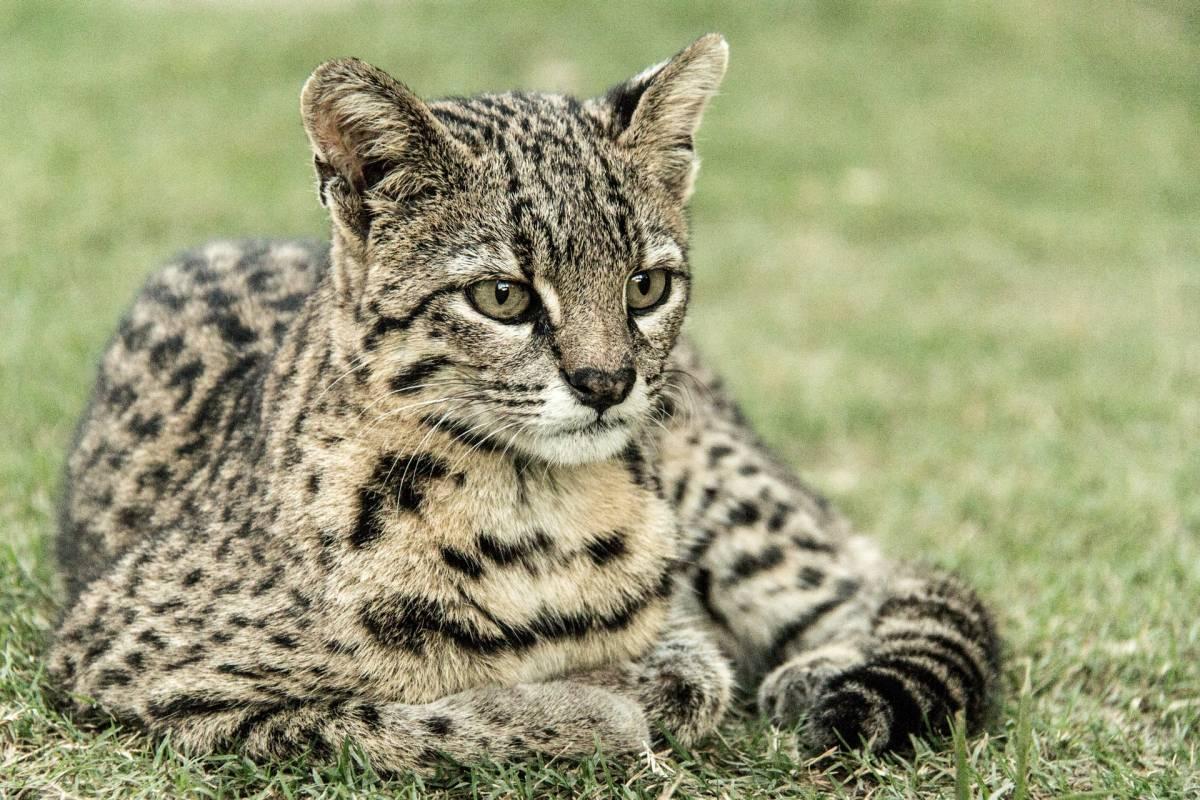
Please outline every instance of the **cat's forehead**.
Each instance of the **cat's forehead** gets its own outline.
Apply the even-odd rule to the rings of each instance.
[[[614,142],[606,107],[562,95],[513,92],[436,101],[429,106],[450,132],[470,149],[475,159],[481,206],[476,212],[499,223],[511,236],[497,251],[499,260],[523,265],[526,269],[559,278],[584,278],[606,268],[626,269],[674,253],[673,261],[682,261],[677,232],[642,190],[632,162]],[[472,262],[482,254],[472,254]]]
[[[556,94],[513,92],[439,101],[430,105],[436,117],[474,156],[475,176],[486,183],[489,190],[511,196],[519,195],[532,202],[547,199],[562,207],[565,222],[571,221],[567,212],[579,213],[586,204],[624,204],[633,200],[637,182],[632,160],[615,141],[611,128],[611,113],[605,105]]]
[[[577,156],[609,140],[610,115],[604,107],[566,95],[546,93],[512,91],[442,99],[429,103],[429,107],[441,123],[478,157],[504,151],[514,156],[540,158],[546,155]]]

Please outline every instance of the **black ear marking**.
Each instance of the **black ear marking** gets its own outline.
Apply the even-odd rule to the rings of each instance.
[[[365,191],[374,187],[398,166],[394,162],[386,160],[372,160],[364,163],[361,169],[361,185],[360,190]]]
[[[628,128],[640,101],[643,95],[650,84],[650,77],[646,79],[619,84],[609,89],[605,96],[606,101],[612,109],[613,121],[614,126],[613,135],[618,135]]]

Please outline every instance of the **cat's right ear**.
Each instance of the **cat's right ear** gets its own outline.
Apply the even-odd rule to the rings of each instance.
[[[422,100],[387,73],[355,58],[326,61],[313,72],[301,92],[301,110],[305,128],[313,150],[321,200],[345,232],[365,242],[374,215],[385,205],[431,193],[448,193],[460,184],[468,153],[445,129]]]

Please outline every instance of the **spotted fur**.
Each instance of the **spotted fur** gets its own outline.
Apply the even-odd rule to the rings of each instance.
[[[332,752],[350,737],[384,769],[419,768],[444,753],[461,760],[640,749],[666,731],[686,744],[714,730],[728,706],[735,673],[779,723],[804,720],[811,743],[897,748],[962,707],[980,722],[994,682],[996,644],[988,614],[965,586],[892,566],[757,443],[716,381],[678,336],[688,297],[686,203],[695,173],[692,134],[726,67],[725,41],[710,35],[597,99],[515,93],[425,102],[384,73],[353,59],[322,64],[303,89],[302,112],[314,153],[320,196],[332,219],[332,245],[292,241],[220,242],[186,253],[151,277],[111,341],[68,460],[58,548],[69,601],[51,653],[51,671],[72,695],[201,752],[239,748],[258,756]],[[526,319],[504,324],[475,310],[464,289],[487,278],[525,283],[541,301]],[[628,276],[649,268],[669,271],[672,288],[662,303],[640,315],[626,310]],[[622,395],[598,405],[579,393],[578,373],[608,392],[621,374]]]

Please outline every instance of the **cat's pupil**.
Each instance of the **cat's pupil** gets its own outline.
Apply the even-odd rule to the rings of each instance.
[[[495,298],[498,305],[502,305],[506,303],[510,293],[510,283],[503,281],[498,281],[495,286]]]
[[[650,289],[650,281],[649,276],[644,273],[639,273],[633,277],[633,281],[637,289],[642,295],[646,295]]]

